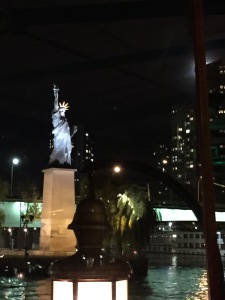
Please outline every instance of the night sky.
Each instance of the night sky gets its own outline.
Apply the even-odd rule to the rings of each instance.
[[[94,5],[90,5],[90,1],[75,2],[55,1],[46,1],[42,5],[34,1],[21,1],[19,7],[15,0],[1,9],[0,32],[0,84],[1,116],[0,123],[1,141],[0,158],[1,162],[0,175],[6,179],[10,179],[11,158],[15,155],[21,157],[21,164],[15,171],[20,178],[24,172],[30,179],[42,176],[41,172],[47,165],[49,154],[49,139],[51,131],[51,111],[53,107],[53,83],[60,87],[59,100],[69,102],[70,106],[67,116],[70,125],[83,125],[93,139],[95,159],[112,158],[124,158],[149,163],[149,155],[159,143],[170,141],[170,112],[173,105],[195,102],[196,98],[195,86],[193,33],[190,14],[192,7],[176,0],[166,1],[157,1],[96,1]],[[204,1],[205,25],[204,29],[206,50],[206,61],[209,63],[225,57],[225,5],[220,1]]]

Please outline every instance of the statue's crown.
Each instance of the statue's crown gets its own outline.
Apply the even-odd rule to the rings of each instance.
[[[69,104],[64,101],[63,103],[59,103],[59,109],[63,109],[68,110],[69,108]]]

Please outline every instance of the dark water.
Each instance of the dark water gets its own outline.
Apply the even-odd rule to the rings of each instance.
[[[130,300],[156,300],[161,299],[168,300],[166,299],[189,300],[204,300],[208,299],[207,274],[205,264],[205,257],[187,256],[152,255],[150,259],[148,272],[148,276],[142,279],[131,279],[129,289]]]
[[[192,256],[152,255],[149,259],[149,263],[148,276],[144,278],[132,278],[129,282],[129,300],[156,300],[160,299],[195,300],[204,300],[208,299],[207,276],[205,264],[205,258],[201,256]],[[24,299],[29,300],[50,300],[51,286],[51,282],[50,278],[38,280],[21,279],[13,278],[0,277],[0,300],[10,299],[13,300],[20,300]]]

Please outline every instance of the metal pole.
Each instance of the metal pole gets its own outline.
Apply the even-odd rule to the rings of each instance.
[[[11,193],[10,194],[12,199],[12,194],[13,180],[13,167],[14,165],[12,161],[11,172]]]
[[[25,238],[24,245],[24,256],[26,259],[29,255],[28,248],[27,240],[28,230],[28,224],[27,220],[25,220],[24,227]]]
[[[148,182],[147,184],[147,191],[148,199],[149,203],[151,199],[150,194],[150,187]]]
[[[208,277],[209,300],[225,299],[224,288],[224,277],[222,264],[220,254],[217,243],[216,223],[215,216],[215,198],[213,182],[213,172],[211,152],[211,142],[209,122],[208,99],[208,92],[206,68],[205,49],[203,39],[203,7],[202,0],[192,0],[194,28],[195,56],[196,77],[197,99],[196,112],[197,138],[199,153],[199,160],[201,183],[200,199],[203,207],[203,221],[206,246],[207,273]]]

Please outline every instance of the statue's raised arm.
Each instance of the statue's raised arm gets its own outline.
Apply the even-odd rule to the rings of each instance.
[[[72,151],[71,138],[70,129],[66,118],[65,115],[66,110],[69,108],[68,103],[62,102],[64,103],[59,103],[58,100],[58,94],[59,88],[55,85],[53,85],[53,90],[55,99],[54,100],[54,109],[52,112],[52,120],[53,128],[52,133],[54,137],[53,140],[53,149],[52,154],[51,154],[49,163],[54,163],[52,162],[57,161],[61,164],[68,163],[66,164],[71,164],[71,149]]]
[[[54,83],[53,87],[54,97],[55,97],[54,104],[54,110],[57,111],[59,107],[58,100],[58,95],[59,89]]]

